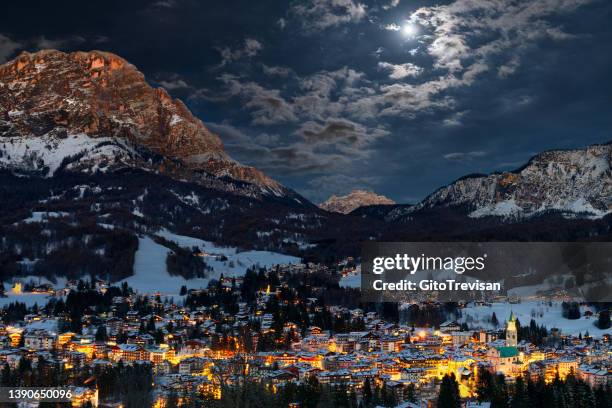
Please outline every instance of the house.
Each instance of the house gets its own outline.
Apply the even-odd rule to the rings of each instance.
[[[448,321],[441,324],[440,325],[440,331],[442,332],[449,333],[453,332],[461,330],[460,329],[460,325],[455,321],[452,322]]]
[[[113,346],[111,350],[111,359],[117,362],[120,360],[127,362],[131,362],[139,360],[148,360],[148,354],[145,359],[146,350],[140,346],[135,344],[118,344],[120,345]]]
[[[205,359],[197,357],[188,358],[183,360],[179,363],[179,374],[184,375],[188,375],[196,373],[201,373],[205,365]]]
[[[24,335],[24,346],[31,350],[50,350],[54,348],[56,339],[55,335],[50,333],[45,330],[40,329],[28,332]]]
[[[95,408],[99,405],[98,393],[98,389],[93,389],[81,387],[75,387],[72,394],[72,398],[71,403],[72,407],[79,407],[83,406],[88,403]]]
[[[399,352],[402,344],[405,342],[401,337],[395,336],[384,336],[380,339],[381,351],[391,353],[395,352]]]
[[[577,372],[577,376],[584,381],[589,384],[590,387],[595,388],[600,387],[604,387],[608,385],[612,385],[612,374],[607,368],[595,366],[587,365],[579,365]]]

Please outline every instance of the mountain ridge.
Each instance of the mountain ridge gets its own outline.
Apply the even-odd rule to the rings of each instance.
[[[44,138],[44,146],[50,146],[49,154],[62,154],[52,146],[65,147],[65,139],[76,138],[81,140],[72,142],[80,150],[68,153],[84,155],[79,161],[89,161],[93,155],[108,168],[130,165],[142,166],[154,171],[167,172],[178,178],[200,178],[200,173],[205,172],[217,178],[228,177],[258,186],[264,194],[291,195],[295,194],[257,169],[242,165],[229,157],[225,151],[220,138],[208,130],[200,119],[196,118],[180,100],[171,98],[164,88],[152,88],[136,67],[117,55],[102,51],[64,53],[56,50],[44,50],[34,53],[23,52],[17,58],[0,66],[0,136],[18,137],[28,140]],[[126,144],[139,146],[168,159],[151,165]],[[90,167],[92,163],[72,164],[74,170]],[[4,159],[0,163],[6,167],[17,164]],[[99,149],[98,142],[107,142],[106,149]]]
[[[514,170],[502,172],[495,172],[485,175],[466,175],[436,190],[420,202],[409,208],[405,208],[388,214],[389,219],[397,219],[422,210],[438,207],[467,206],[469,216],[475,218],[494,216],[510,219],[526,218],[548,211],[557,211],[569,214],[584,214],[591,217],[601,218],[612,211],[612,144],[608,143],[590,145],[582,149],[566,149],[548,150],[533,156],[522,166]]]

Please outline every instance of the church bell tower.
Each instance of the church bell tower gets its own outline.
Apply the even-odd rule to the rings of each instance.
[[[507,322],[506,333],[506,345],[509,346],[516,347],[518,342],[517,324],[516,323],[517,321],[515,316],[512,311],[510,317]]]

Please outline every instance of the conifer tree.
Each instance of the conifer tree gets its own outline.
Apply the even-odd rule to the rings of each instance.
[[[461,400],[460,398],[458,384],[455,378],[454,374],[444,376],[441,383],[440,388],[439,396],[437,404],[437,408],[461,408]]]

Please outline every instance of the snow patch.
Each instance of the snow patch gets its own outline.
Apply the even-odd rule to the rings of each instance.
[[[577,336],[581,333],[583,334],[588,331],[591,336],[598,337],[612,333],[612,329],[602,330],[597,328],[594,324],[598,319],[594,317],[589,317],[582,316],[578,319],[574,320],[567,319],[562,316],[562,309],[561,302],[530,301],[515,304],[501,303],[493,303],[489,305],[470,305],[462,310],[462,315],[458,322],[462,323],[465,322],[472,328],[476,328],[491,329],[495,328],[491,323],[491,317],[494,312],[501,326],[508,319],[511,310],[523,326],[529,325],[531,319],[535,320],[537,324],[546,326],[549,330],[556,327],[561,330],[561,334],[569,334]]]
[[[101,170],[98,165],[104,158],[111,162],[115,161],[127,147],[117,145],[115,140],[111,138],[92,138],[84,134],[71,134],[64,138],[60,138],[55,135],[48,134],[40,137],[4,137],[0,146],[0,167],[23,171],[38,171],[45,172],[45,176],[52,177],[66,158],[82,156],[79,161],[86,160],[92,162],[91,171]],[[109,142],[112,144],[104,144]]]
[[[479,218],[487,216],[497,216],[508,217],[515,216],[521,213],[523,209],[517,205],[514,199],[498,202],[493,205],[480,208],[470,213],[468,217],[475,218]]]
[[[175,114],[173,114],[170,121],[169,125],[172,126],[173,126],[183,121],[183,120],[179,115]]]
[[[32,212],[31,216],[21,221],[25,223],[38,223],[43,222],[50,218],[59,218],[69,216],[70,214],[66,212]]]

